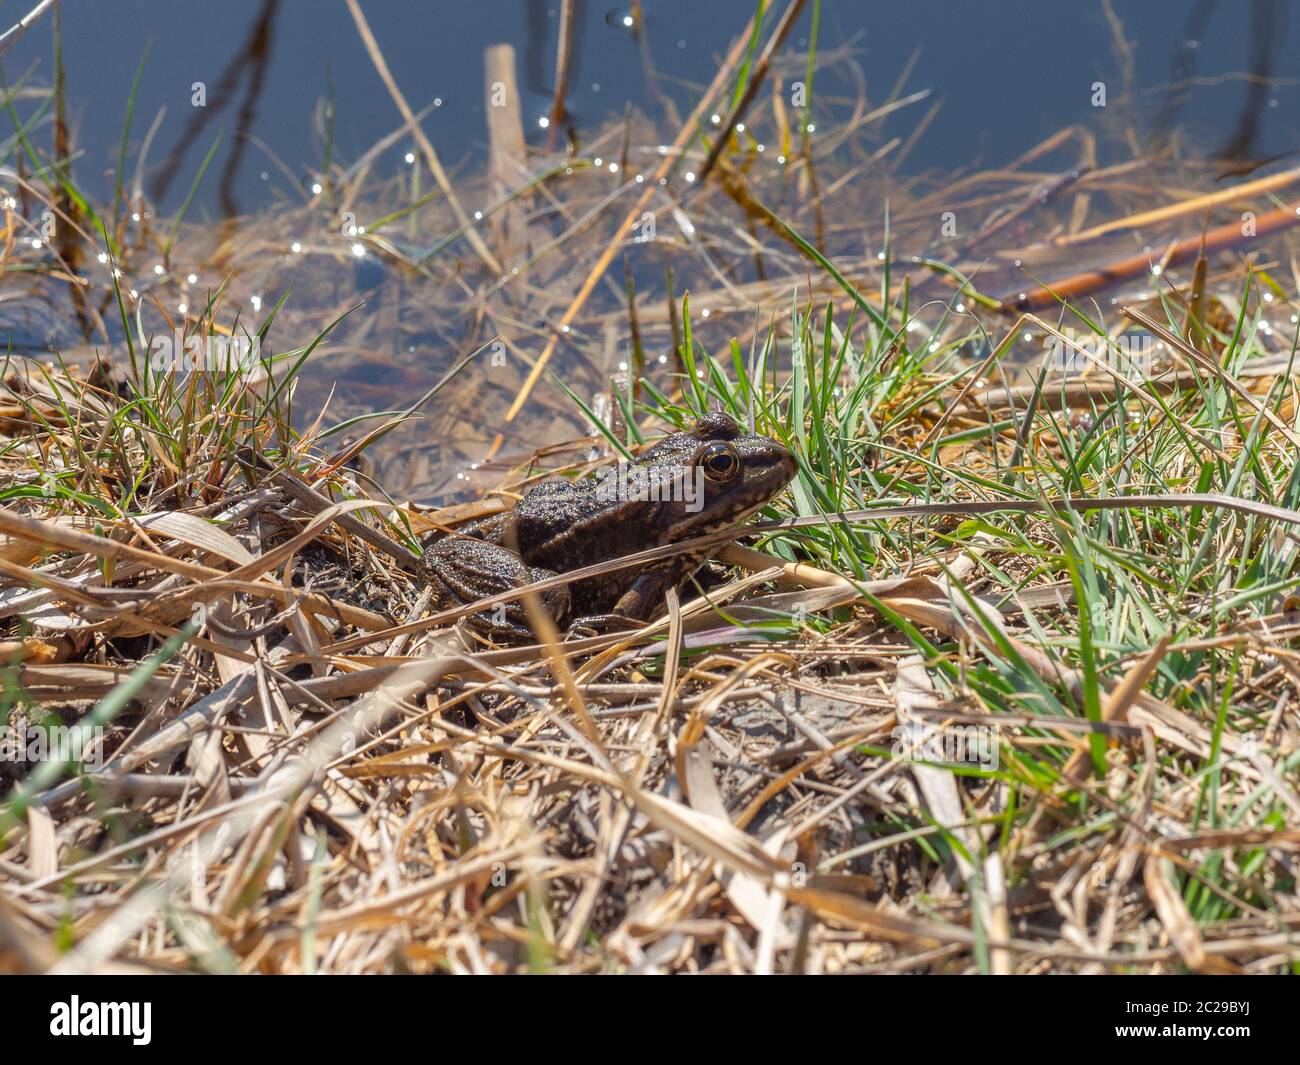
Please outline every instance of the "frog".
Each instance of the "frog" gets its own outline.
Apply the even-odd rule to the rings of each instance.
[[[552,576],[735,526],[742,536],[742,522],[784,490],[798,470],[792,451],[771,437],[745,432],[731,415],[716,410],[700,417],[689,429],[672,432],[629,461],[603,466],[587,479],[546,481],[531,487],[513,507],[425,545],[421,568],[435,610],[452,610]],[[548,615],[572,635],[649,621],[670,589],[680,588],[723,544],[716,543],[658,560],[555,586],[539,593]],[[505,643],[531,642],[534,635],[523,603],[516,600],[467,616],[467,626],[477,635]]]

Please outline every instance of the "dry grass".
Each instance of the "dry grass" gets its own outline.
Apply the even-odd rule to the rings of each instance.
[[[446,173],[429,144],[402,178],[375,180],[376,160],[412,140],[404,123],[363,159],[324,166],[318,192],[248,225],[160,227],[129,187],[111,213],[114,256],[98,270],[89,222],[75,216],[84,271],[61,250],[24,246],[26,209],[7,211],[0,293],[30,336],[48,327],[64,363],[9,362],[0,403],[0,638],[8,725],[92,723],[102,729],[81,760],[0,763],[0,969],[7,971],[1285,972],[1300,966],[1296,849],[1300,839],[1300,621],[1293,609],[1297,508],[1293,234],[1275,231],[1248,262],[1229,241],[1188,272],[1173,258],[1119,289],[1100,289],[1086,272],[1133,255],[1134,231],[1162,247],[1272,202],[1300,174],[1224,190],[1176,152],[1101,166],[1090,134],[1069,129],[1001,168],[916,182],[897,176],[913,138],[884,135],[887,117],[928,105],[923,94],[818,96],[819,137],[802,137],[780,91],[756,92],[747,114],[725,105],[750,66],[743,32],[699,106],[733,132],[706,183],[686,180],[713,155],[690,117],[665,136],[638,116],[607,130],[576,159],[534,151],[519,184],[494,205],[489,178]],[[463,642],[454,612],[434,616],[412,566],[422,535],[503,507],[538,476],[578,472],[711,405],[729,408],[798,452],[800,478],[762,517],[787,521],[732,548],[645,629],[559,645],[489,650]],[[179,321],[189,335],[316,337],[252,374],[147,377],[141,355],[153,333]],[[1065,324],[1157,338],[1152,365],[1041,381],[1017,368]],[[347,421],[433,388],[449,364],[500,337],[509,358],[444,381],[417,436],[402,415]],[[501,244],[464,225],[464,204],[525,212],[528,258],[499,275]],[[988,746],[984,758],[934,764],[899,756],[899,742],[930,724]],[[1079,312],[1015,313],[1018,293],[1071,277]],[[808,58],[776,55],[758,78],[770,87],[800,75]],[[67,209],[58,191],[7,175],[26,202]],[[819,72],[856,72],[849,52],[819,55]],[[549,358],[578,404],[535,368]],[[945,211],[959,220],[953,240],[936,237]],[[94,351],[120,352],[111,371],[95,367]],[[648,207],[656,235],[634,239]],[[345,210],[364,232],[337,229]]]
[[[1163,637],[1151,653],[1112,656],[1099,686],[1040,625],[1068,624],[1080,588],[1009,544],[900,514],[916,549],[888,578],[862,583],[753,549],[728,549],[734,575],[642,631],[557,647],[468,652],[397,562],[404,526],[364,524],[329,500],[359,493],[304,443],[293,465],[184,480],[159,466],[137,490],[135,519],[86,514],[88,500],[113,501],[117,470],[88,466],[47,483],[32,473],[31,453],[53,456],[98,433],[123,449],[124,468],[150,470],[148,425],[107,430],[126,403],[73,377],[10,377],[13,484],[31,486],[21,510],[2,510],[13,723],[97,721],[105,730],[83,768],[41,764],[6,804],[0,925],[7,969],[204,968],[216,971],[808,971],[1275,970],[1295,960],[1296,726],[1292,614],[1255,617],[1203,639]],[[928,767],[890,754],[904,725],[929,722],[989,727],[1002,769]],[[1239,667],[1220,726],[1173,703],[1208,679],[1203,668],[1159,697],[1155,666],[1211,647],[1231,651]],[[990,698],[986,668],[1022,668],[1060,696],[1101,697],[1100,714],[1054,717],[1031,699],[1013,714]],[[1184,897],[1188,884],[1234,912],[1224,919],[1193,918]],[[492,507],[410,515],[412,534]],[[1025,516],[1012,522],[1045,548],[1053,522]],[[940,401],[894,432],[923,438]],[[1104,737],[1104,773],[1091,770],[1088,736]],[[1224,819],[1204,817],[1207,779]],[[1242,743],[1263,722],[1260,746]],[[933,507],[960,516],[958,501]]]

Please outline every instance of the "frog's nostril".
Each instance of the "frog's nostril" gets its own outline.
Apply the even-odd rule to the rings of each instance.
[[[793,471],[795,465],[793,455],[785,448],[778,446],[773,446],[760,450],[749,459],[750,466],[757,470],[786,470]]]

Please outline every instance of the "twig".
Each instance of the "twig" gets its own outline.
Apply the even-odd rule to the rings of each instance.
[[[562,0],[557,51],[555,82],[548,137],[548,149],[554,149],[559,128],[565,114],[565,104],[570,63],[571,59],[575,4],[574,0]]]
[[[0,55],[4,54],[54,2],[54,0],[41,0],[41,2],[14,25],[0,35]]]
[[[1059,247],[1073,246],[1113,232],[1166,221],[1209,209],[1247,197],[1285,187],[1300,180],[1300,167],[1275,174],[1213,193],[1200,196],[1164,207],[1114,220],[1081,232],[1062,236],[1052,242]]]
[[[712,171],[727,141],[752,102],[765,78],[772,59],[785,40],[807,0],[791,0],[790,4],[764,49],[749,79],[744,92],[729,113],[706,161],[699,172],[698,181],[702,184]]]
[[[1024,311],[1041,309],[1145,274],[1151,269],[1152,256],[1142,253],[1101,268],[1074,275],[1052,285],[1043,285],[1024,293],[1002,299],[998,309],[1005,311]],[[1203,235],[1182,240],[1172,245],[1161,261],[1167,268],[1194,258],[1204,249],[1207,253],[1231,247],[1245,240],[1263,238],[1300,222],[1300,200],[1289,205],[1258,216],[1255,221],[1255,233],[1248,235],[1243,233],[1241,221],[1230,222]]]
[[[348,7],[375,68],[424,155],[426,163],[445,196],[460,225],[466,228],[466,238],[496,277],[502,273],[501,267],[475,229],[460,204],[435,150],[420,126],[412,110],[395,82],[374,36],[356,0],[346,0]]]
[[[655,194],[660,179],[666,177],[676,164],[681,151],[695,135],[697,125],[743,53],[747,38],[753,29],[753,18],[737,39],[710,86],[701,96],[695,108],[682,127],[660,166],[646,183],[645,189],[625,218],[612,235],[605,249],[557,324],[559,328],[552,334],[506,414],[505,422],[512,422],[524,405],[555,351],[563,328],[575,319],[616,254],[623,240],[637,222]],[[489,450],[489,457],[495,454],[505,437],[498,433]]]

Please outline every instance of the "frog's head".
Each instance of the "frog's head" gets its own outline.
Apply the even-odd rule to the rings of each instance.
[[[661,493],[656,518],[660,542],[671,542],[734,525],[770,500],[790,482],[797,469],[793,454],[776,440],[763,436],[746,434],[729,415],[715,411],[701,418],[691,430],[670,435],[642,454],[634,464],[641,469],[655,469],[661,484],[666,476],[674,478],[673,491]]]

